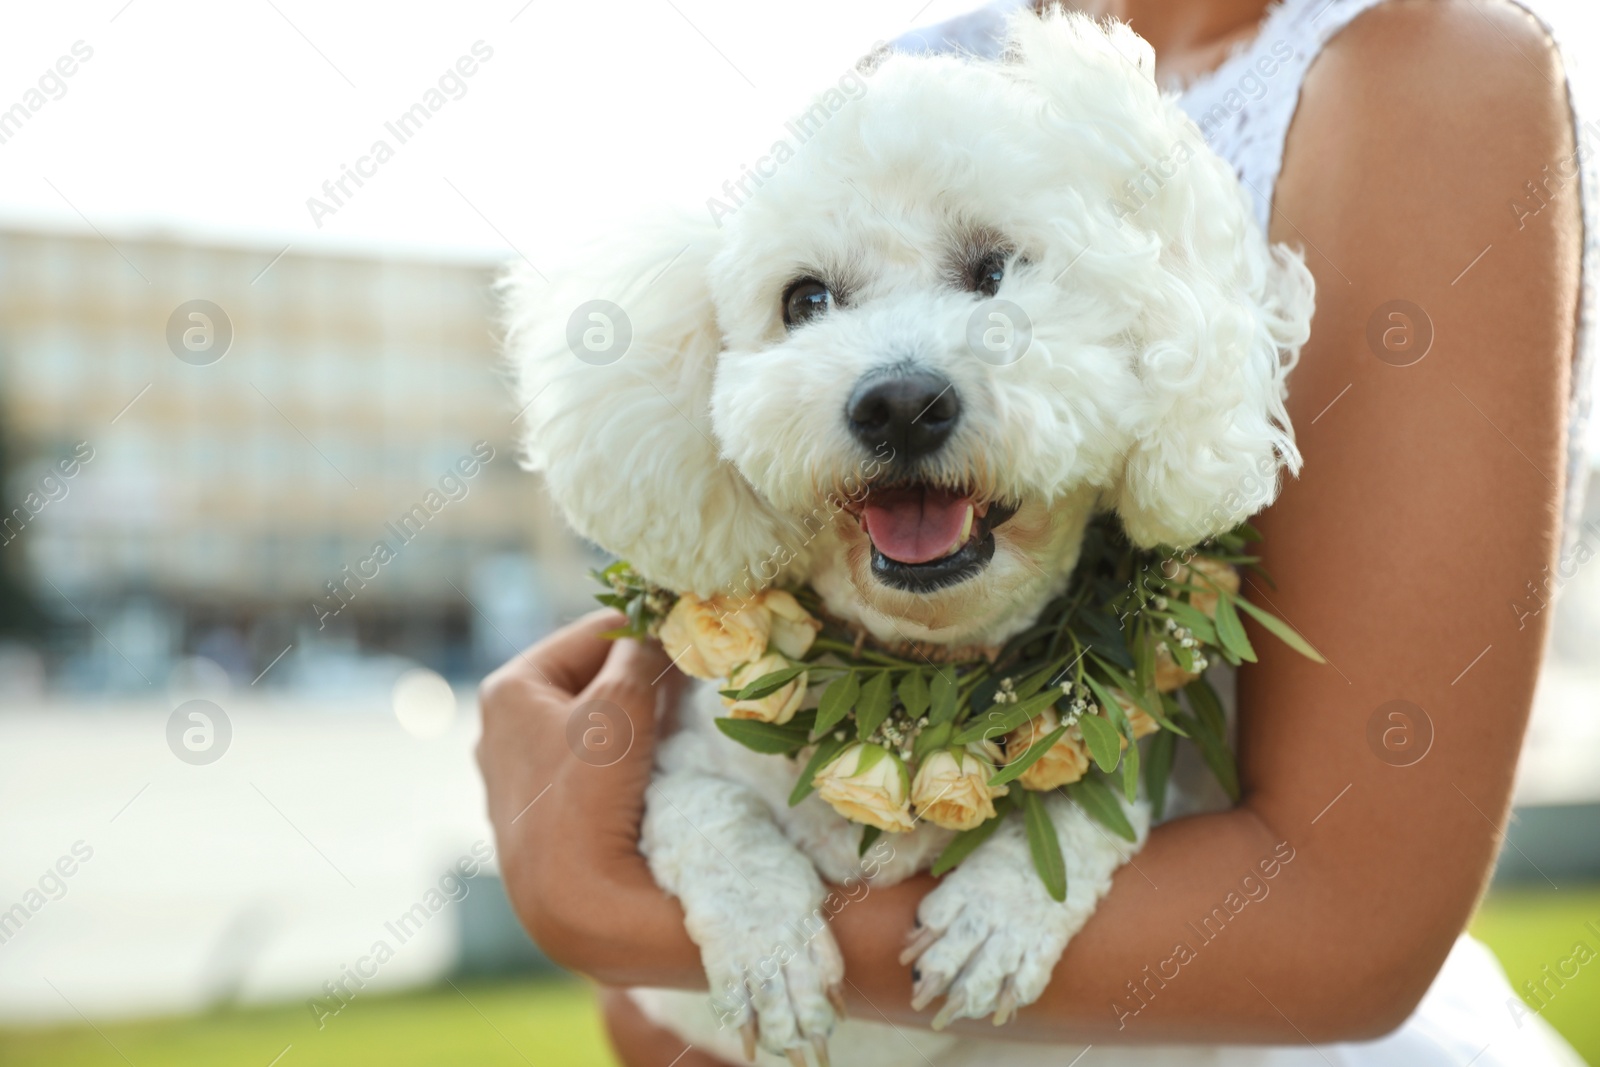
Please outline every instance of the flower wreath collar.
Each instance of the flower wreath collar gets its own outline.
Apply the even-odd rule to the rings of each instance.
[[[609,636],[656,637],[684,673],[718,682],[727,713],[715,721],[723,734],[755,751],[787,758],[801,765],[790,805],[816,793],[846,819],[863,824],[862,851],[882,832],[908,832],[923,820],[957,832],[931,868],[936,876],[958,865],[1015,809],[1024,819],[1035,866],[1054,899],[1065,900],[1066,869],[1039,794],[1059,789],[1108,830],[1131,841],[1136,835],[1116,794],[1135,800],[1141,777],[1155,817],[1161,817],[1178,739],[1193,743],[1227,794],[1237,801],[1240,790],[1221,703],[1203,672],[1219,660],[1235,665],[1257,659],[1240,617],[1247,614],[1273,636],[1319,664],[1324,659],[1286,623],[1240,596],[1240,568],[1267,579],[1249,548],[1260,536],[1247,524],[1193,549],[1177,552],[1136,549],[1109,517],[1091,524],[1067,594],[1049,603],[1032,626],[996,648],[934,649],[914,645],[884,646],[824,614],[813,591],[770,589],[750,597],[701,597],[664,591],[619,561],[594,576],[609,588],[596,599],[625,613],[628,622]]]

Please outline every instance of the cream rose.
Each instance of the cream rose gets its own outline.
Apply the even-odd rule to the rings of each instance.
[[[914,828],[908,801],[910,787],[908,771],[898,757],[878,745],[854,744],[813,776],[813,784],[819,796],[845,818],[891,832],[906,832]]]
[[[1024,788],[1037,791],[1049,790],[1080,780],[1088,770],[1090,758],[1079,727],[1073,725],[1037,760],[1017,779]],[[1054,731],[1060,724],[1056,711],[1052,708],[1046,710],[1009,734],[1006,739],[1006,750],[1011,760],[1018,759],[1036,743]]]
[[[1171,651],[1164,642],[1156,641],[1154,657],[1154,673],[1153,678],[1156,689],[1161,693],[1169,693],[1181,688],[1199,677],[1198,673],[1184,670],[1176,661]]]
[[[659,636],[663,646],[676,665],[687,674],[704,679],[727,679],[738,665],[759,659],[768,649],[772,615],[758,604],[720,596],[703,600],[691,594],[684,594],[677,601],[661,625]]]
[[[1210,617],[1214,617],[1219,597],[1217,588],[1231,594],[1237,594],[1241,585],[1240,576],[1236,568],[1227,563],[1203,557],[1196,557],[1178,572],[1178,581],[1199,586],[1199,591],[1190,592],[1189,604]]]
[[[1006,786],[990,787],[987,783],[995,768],[965,750],[940,750],[929,755],[919,768],[911,789],[911,802],[920,817],[938,826],[959,831],[971,830],[996,815],[993,798],[1008,793]]]
[[[1161,726],[1154,718],[1141,708],[1122,690],[1113,688],[1109,692],[1118,702],[1130,723],[1135,740],[1157,733]],[[1126,747],[1126,738],[1123,738],[1123,747]]]
[[[800,659],[805,656],[822,626],[821,622],[809,614],[789,592],[781,590],[769,590],[760,595],[759,602],[770,614],[770,645],[791,659]]]
[[[763,697],[743,700],[723,698],[732,718],[757,720],[781,725],[788,722],[794,715],[805,697],[807,685],[806,674],[801,674],[774,692]],[[729,688],[739,689],[769,674],[786,669],[792,665],[782,654],[770,653],[755,660],[737,667],[729,679]]]

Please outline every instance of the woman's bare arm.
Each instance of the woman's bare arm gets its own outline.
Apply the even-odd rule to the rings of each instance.
[[[1161,826],[1065,954],[1044,997],[998,1035],[1047,1040],[1301,1042],[1369,1037],[1394,1028],[1416,1005],[1475,904],[1496,851],[1544,637],[1547,613],[1520,620],[1511,606],[1554,560],[1563,483],[1565,420],[1579,265],[1576,182],[1520,227],[1508,204],[1574,154],[1560,66],[1539,28],[1507,5],[1451,0],[1406,0],[1368,12],[1330,46],[1309,75],[1277,193],[1272,238],[1305,247],[1320,293],[1313,338],[1290,384],[1307,472],[1261,521],[1276,586],[1246,589],[1295,624],[1331,661],[1317,668],[1256,631],[1261,662],[1241,673],[1241,772],[1247,797],[1236,811]],[[632,846],[641,786],[637,772],[611,772],[635,791],[624,806],[588,786],[508,822],[544,781],[581,781],[593,768],[555,758],[545,778],[525,771],[512,798],[486,766],[509,887],[523,919],[556,958],[612,984],[703,984],[676,906],[657,891]],[[856,1015],[925,1025],[910,1009],[911,974],[894,960],[930,882],[925,876],[850,904],[834,919]],[[486,743],[550,745],[527,701],[540,701],[549,724],[567,707],[513,666],[485,691]],[[1384,364],[1367,344],[1368,319],[1393,299],[1424,307],[1436,334],[1427,357],[1409,368]],[[1435,734],[1427,756],[1409,768],[1386,764],[1368,743],[1369,719],[1397,698],[1425,708]]]

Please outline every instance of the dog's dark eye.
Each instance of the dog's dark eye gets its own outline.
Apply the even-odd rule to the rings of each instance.
[[[785,325],[791,328],[802,324],[826,312],[833,304],[835,297],[825,284],[815,279],[807,278],[793,283],[785,293],[783,314]]]
[[[987,297],[996,296],[1005,272],[1005,255],[999,252],[992,252],[985,255],[974,268],[972,283],[973,290]]]

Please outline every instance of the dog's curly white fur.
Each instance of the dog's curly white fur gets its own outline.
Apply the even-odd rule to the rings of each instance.
[[[994,645],[1027,625],[1067,583],[1089,518],[1112,509],[1137,544],[1185,546],[1226,530],[1273,498],[1279,470],[1300,463],[1283,407],[1286,376],[1310,328],[1311,279],[1298,257],[1263,240],[1236,179],[1173,101],[1156,90],[1150,48],[1129,29],[1059,13],[1016,17],[1007,62],[892,56],[872,73],[869,90],[836,113],[727,221],[669,219],[548,282],[525,271],[507,279],[508,341],[526,428],[526,457],[576,530],[666,587],[705,596],[809,581],[832,614],[890,642]],[[720,1055],[735,1055],[752,1022],[766,1055],[819,1046],[837,1026],[830,995],[843,977],[839,952],[819,915],[831,882],[861,875],[856,830],[814,797],[789,809],[794,767],[741,750],[709,727],[720,705],[707,688],[663,747],[641,840],[659,882],[682,901],[725,1025],[687,994],[640,995],[656,1016]],[[1109,838],[1058,794],[1047,799],[1071,873],[1067,901],[1051,901],[1031,870],[1019,826],[1005,825],[922,903],[918,1002],[946,993],[945,1017],[1004,1014],[1039,997],[1056,962],[1134,847]],[[1016,511],[993,531],[993,557],[952,584],[910,589],[875,572],[869,535],[839,501],[886,460],[850,432],[846,410],[860,381],[906,368],[931,375],[960,397],[960,420],[935,451],[895,468]],[[982,298],[968,281],[973,262],[1003,263],[998,295],[1027,312],[1033,343],[1015,362],[976,359],[966,337]],[[575,358],[567,343],[568,316],[595,297],[624,308],[633,338],[621,360],[603,367]],[[916,1050],[879,1042],[868,1023],[847,1023],[832,1040],[834,1063],[887,1063],[953,1049],[948,1037]],[[950,834],[922,825],[871,865],[872,883],[892,882],[928,865]],[[830,294],[826,313],[786,326],[784,294],[799,278],[815,278]],[[1141,843],[1148,820],[1143,802],[1129,806]]]

